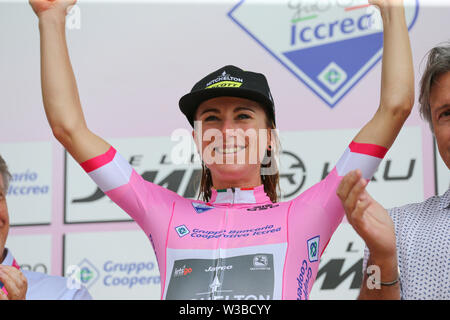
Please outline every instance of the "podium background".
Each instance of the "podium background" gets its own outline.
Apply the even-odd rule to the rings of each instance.
[[[151,1],[117,2],[80,0],[69,21],[67,39],[84,111],[89,127],[116,147],[133,165],[139,173],[154,172],[155,181],[185,196],[191,196],[190,189],[198,163],[173,164],[169,157],[176,143],[170,137],[177,128],[190,135],[190,127],[178,108],[178,100],[205,74],[229,64],[264,73],[268,79],[276,105],[277,124],[283,149],[281,174],[291,175],[292,179],[282,178],[281,186],[286,201],[320,180],[325,170],[330,170],[353,137],[375,112],[379,101],[381,61],[376,62],[335,105],[331,106],[294,72],[290,70],[273,54],[247,33],[232,18],[238,19],[241,1]],[[0,1],[0,99],[0,153],[6,160],[14,177],[7,197],[11,226],[7,244],[23,268],[59,275],[66,275],[70,267],[77,266],[82,273],[82,279],[95,299],[160,299],[159,273],[155,257],[147,237],[127,215],[104,197],[95,198],[96,187],[52,136],[43,111],[40,82],[38,21],[26,1]],[[422,200],[448,190],[450,175],[437,154],[429,127],[419,116],[417,102],[398,139],[382,163],[369,187],[370,193],[387,208]],[[355,299],[359,291],[364,243],[344,220],[321,259],[319,274],[311,294],[311,299]],[[425,66],[424,56],[433,46],[450,39],[448,24],[450,6],[419,1],[418,14],[410,30],[416,78],[416,97],[421,73]],[[273,15],[254,18],[271,37],[276,37],[277,13],[276,9]],[[358,51],[349,47],[348,52],[358,56]],[[277,1],[282,7],[293,1]]]

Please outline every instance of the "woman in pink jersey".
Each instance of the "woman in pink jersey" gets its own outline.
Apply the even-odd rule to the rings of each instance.
[[[180,108],[192,126],[196,125],[193,135],[204,162],[200,200],[186,199],[169,190],[144,180],[112,146],[89,130],[86,126],[66,45],[64,28],[66,9],[76,1],[29,0],[38,17],[41,37],[41,65],[44,108],[54,135],[104,192],[136,221],[146,234],[155,250],[161,276],[161,299],[307,299],[317,274],[320,256],[344,215],[344,210],[335,192],[343,176],[351,172],[363,188],[394,141],[411,110],[414,99],[414,83],[411,53],[402,0],[373,0],[369,2],[380,7],[384,23],[384,46],[381,99],[378,111],[355,137],[327,177],[291,201],[277,203],[278,172],[273,158],[277,145],[276,134],[270,130],[275,128],[274,105],[266,79],[262,74],[242,70],[234,66],[224,66],[197,82],[190,93],[180,99]]]

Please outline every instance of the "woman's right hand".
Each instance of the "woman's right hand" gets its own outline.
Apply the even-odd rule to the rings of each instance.
[[[39,18],[45,13],[46,14],[50,13],[60,15],[65,17],[69,8],[75,4],[77,0],[29,0],[29,2],[34,11]]]

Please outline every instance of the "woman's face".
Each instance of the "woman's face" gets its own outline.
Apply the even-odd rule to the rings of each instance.
[[[201,128],[194,129],[194,137],[197,147],[201,146],[202,159],[211,171],[213,182],[239,179],[239,177],[260,176],[261,162],[270,140],[270,130],[267,126],[266,114],[262,106],[257,102],[242,98],[232,97],[219,97],[202,102],[196,112],[195,121],[201,121]]]

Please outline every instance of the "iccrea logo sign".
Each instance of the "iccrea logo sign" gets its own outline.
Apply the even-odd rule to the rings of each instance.
[[[331,107],[335,106],[368,71],[380,60],[382,55],[383,39],[381,18],[378,10],[367,4],[367,0],[280,0],[271,2],[256,0],[243,0],[234,7],[229,13],[229,17],[303,82]],[[408,28],[414,25],[418,12],[418,0],[405,0],[405,10]]]
[[[81,284],[88,288],[90,288],[98,279],[100,275],[98,270],[97,269],[89,260],[85,259],[83,259],[76,267],[78,268],[72,268],[67,272],[70,274],[69,277],[75,277],[79,282]]]
[[[102,278],[102,280],[99,284],[105,287],[126,287],[130,289],[136,286],[160,285],[160,279],[159,275],[148,275],[149,272],[153,272],[156,267],[155,263],[151,261],[129,262],[117,262],[110,260],[103,263],[103,267],[100,272],[94,265],[93,263],[86,259],[84,259],[77,265],[72,265],[68,267],[66,274],[68,278],[67,285],[69,289],[80,288],[80,284],[89,289],[96,283],[98,279]],[[182,271],[186,274],[193,271],[187,268]]]

